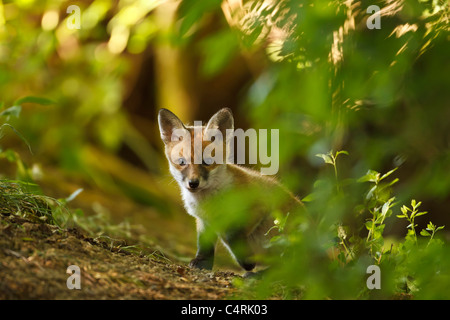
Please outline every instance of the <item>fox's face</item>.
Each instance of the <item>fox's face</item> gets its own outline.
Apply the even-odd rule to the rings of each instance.
[[[233,117],[230,109],[224,108],[219,111],[211,118],[206,126],[199,125],[195,126],[185,126],[177,116],[167,109],[160,109],[158,119],[161,137],[165,145],[165,153],[169,163],[171,173],[180,186],[193,193],[212,188],[217,185],[226,162],[227,138],[227,133],[232,132],[234,125]]]

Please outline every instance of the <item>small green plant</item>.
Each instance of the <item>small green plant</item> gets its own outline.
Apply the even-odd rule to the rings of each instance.
[[[397,203],[394,203],[395,197],[392,197],[387,201],[380,207],[370,208],[369,211],[372,215],[372,219],[366,222],[365,225],[368,231],[368,234],[366,239],[366,243],[370,249],[371,255],[379,262],[381,258],[381,250],[384,244],[383,233],[385,226],[385,219],[391,216],[392,212],[391,208]]]
[[[422,230],[420,233],[421,235],[426,237],[430,237],[428,244],[429,245],[433,239],[434,236],[437,231],[444,229],[445,226],[440,226],[438,227],[435,225],[430,221],[427,226],[427,228]]]
[[[408,231],[407,237],[412,237],[412,238],[417,245],[417,236],[415,228],[417,227],[417,224],[415,224],[415,218],[427,214],[427,212],[425,211],[419,212],[418,208],[419,208],[422,203],[421,202],[417,202],[413,199],[411,202],[411,208],[410,208],[405,205],[404,204],[401,208],[402,215],[397,215],[398,218],[405,219],[410,223],[407,227]]]
[[[342,150],[341,151],[337,151],[334,155],[332,151],[330,151],[325,154],[316,154],[316,156],[323,159],[326,164],[328,164],[333,165],[336,182],[337,191],[340,192],[340,188],[338,176],[337,163],[337,159],[340,154],[344,154],[348,156],[350,154],[346,151]]]
[[[396,198],[392,196],[392,186],[399,181],[397,178],[387,182],[387,178],[393,174],[398,168],[395,168],[384,174],[382,174],[374,170],[368,170],[366,174],[357,180],[357,182],[362,183],[368,182],[372,184],[365,197],[363,206],[369,213],[371,217],[364,223],[368,233],[365,242],[370,254],[379,265],[383,256],[383,251],[384,241],[383,234],[385,227],[385,220],[393,214],[392,208],[398,203],[394,202]]]

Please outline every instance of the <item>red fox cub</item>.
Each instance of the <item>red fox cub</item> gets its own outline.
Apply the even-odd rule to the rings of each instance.
[[[296,206],[303,204],[274,179],[258,172],[229,162],[229,156],[222,151],[224,147],[229,150],[234,130],[234,119],[230,109],[224,108],[214,114],[206,125],[186,126],[177,116],[167,109],[160,109],[158,119],[161,137],[165,145],[165,153],[169,163],[170,172],[179,185],[186,210],[192,216],[196,218],[197,230],[197,252],[195,257],[188,265],[193,268],[212,269],[214,260],[214,252],[217,239],[221,240],[241,267],[248,271],[252,270],[256,264],[256,256],[267,251],[265,244],[273,235],[274,218],[271,213]],[[243,202],[234,203],[226,203],[231,191],[255,201],[252,205],[243,205]],[[245,194],[249,189],[253,192]]]

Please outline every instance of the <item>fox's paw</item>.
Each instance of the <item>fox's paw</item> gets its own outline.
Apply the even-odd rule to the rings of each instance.
[[[199,269],[203,269],[212,270],[213,264],[213,260],[211,259],[207,259],[196,257],[190,261],[189,266],[190,268]]]
[[[252,279],[259,280],[263,278],[264,278],[267,273],[268,268],[265,269],[257,271],[247,271],[243,276],[244,279]]]

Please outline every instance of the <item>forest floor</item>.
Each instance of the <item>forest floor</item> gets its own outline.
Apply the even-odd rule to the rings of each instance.
[[[30,213],[26,214],[26,208],[7,208],[0,196],[0,300],[9,299],[211,299],[224,299],[236,297],[243,282],[240,270],[224,257],[228,255],[223,248],[218,248],[219,256],[213,271],[191,269],[187,265],[195,252],[195,221],[185,213],[179,203],[175,213],[169,214],[156,210],[150,206],[140,205],[123,195],[110,193],[94,188],[86,188],[70,204],[73,221],[62,226]],[[49,194],[56,198],[66,196],[79,187],[76,183],[69,183],[60,178],[56,189],[55,181],[40,181],[44,194]],[[71,274],[66,271],[71,264],[80,267],[81,289],[68,289],[67,281]],[[47,177],[59,177],[58,171]]]
[[[62,229],[56,226],[12,215],[6,216],[0,214],[0,299],[202,299],[222,299],[232,296],[236,290],[233,285],[233,279],[240,276],[231,272],[209,272],[190,269],[185,264],[174,262],[156,255],[148,255],[141,252],[129,252],[124,245],[114,245],[100,238],[92,238],[77,228]],[[67,279],[72,275],[65,272],[70,265],[78,265],[80,269],[81,290],[67,288]]]

